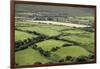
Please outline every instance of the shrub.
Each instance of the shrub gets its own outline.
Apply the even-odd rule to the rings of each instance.
[[[64,62],[64,59],[60,59],[59,62]]]
[[[46,62],[48,63],[44,63],[47,64],[55,64],[52,62]]]
[[[50,57],[50,52],[48,51],[43,51],[43,53],[42,54],[47,57]]]
[[[56,47],[57,50],[61,48],[60,47]]]
[[[61,48],[59,47],[54,47],[56,48],[52,48],[51,51],[55,52],[56,51]]]
[[[31,46],[32,47],[30,48],[37,49],[37,45],[35,44]]]
[[[88,61],[88,58],[85,56],[80,56],[75,60],[78,62],[84,62]]]
[[[63,44],[62,47],[71,46],[74,44]]]
[[[27,39],[28,41],[29,42],[33,41],[29,38]]]
[[[55,52],[57,49],[56,48],[52,48],[51,51]]]
[[[25,39],[24,42],[25,44],[29,42]]]
[[[66,61],[68,61],[72,59],[72,56],[66,56],[65,60],[66,58]]]
[[[94,54],[89,54],[88,57],[89,59],[93,59],[94,58]]]
[[[36,62],[33,64],[43,64],[40,62]]]

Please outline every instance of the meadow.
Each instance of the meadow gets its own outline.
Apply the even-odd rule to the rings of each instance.
[[[51,24],[43,23],[27,22],[16,22],[15,25],[15,50],[16,48],[15,55],[15,61],[17,66],[24,65],[42,64],[49,64],[62,63],[66,62],[64,63],[82,62],[80,63],[84,62],[89,61],[89,62],[94,60],[94,34],[93,30],[92,32],[80,27],[75,27],[60,25]]]
[[[31,65],[37,62],[41,62],[43,64],[51,61],[49,60],[45,57],[43,56],[37,51],[31,48],[27,48],[27,49],[20,51],[19,51],[15,53],[16,57],[15,56],[16,62],[16,64],[21,65]]]

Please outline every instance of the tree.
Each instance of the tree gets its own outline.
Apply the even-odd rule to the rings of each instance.
[[[70,61],[72,58],[72,56],[66,56],[65,60],[68,61]]]
[[[88,57],[89,59],[93,59],[94,58],[94,54],[89,54]]]
[[[25,44],[29,42],[25,39],[24,42]]]
[[[54,47],[56,48],[52,48],[51,51],[55,52],[56,51],[61,47]]]
[[[37,49],[37,45],[35,44],[31,46],[33,49]]]
[[[33,64],[43,64],[40,62],[36,62]]]
[[[21,40],[20,45],[24,45],[24,41],[23,43]]]
[[[60,59],[59,62],[64,62],[64,59]]]
[[[16,48],[20,47],[20,43],[16,41],[15,44],[15,46]]]
[[[70,44],[66,43],[68,44],[63,44],[62,47],[71,46],[74,44]]]
[[[84,62],[88,61],[88,58],[85,56],[79,56],[76,60],[76,62]]]
[[[61,48],[60,47],[56,47],[57,50]]]
[[[48,51],[43,51],[43,55],[47,57],[50,57],[50,52]]]
[[[89,32],[93,32],[95,30],[91,27],[86,27],[82,29],[84,29],[84,30]]]
[[[56,48],[52,48],[51,51],[55,52],[57,49]]]
[[[33,32],[31,31],[26,31],[31,34]]]
[[[31,39],[30,38],[26,39],[29,41],[27,42],[31,42]]]

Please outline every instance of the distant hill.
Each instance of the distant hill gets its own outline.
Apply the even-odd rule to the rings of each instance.
[[[62,15],[75,16],[93,16],[94,14],[94,9],[92,8],[85,8],[73,7],[69,7],[65,6],[67,7],[53,6],[41,5],[37,5],[23,4],[17,4],[16,7],[16,14],[19,13],[23,12],[34,13],[44,14],[49,15]]]

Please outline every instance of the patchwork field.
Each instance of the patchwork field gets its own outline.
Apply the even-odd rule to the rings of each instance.
[[[36,64],[37,66],[41,64],[59,64],[64,63],[68,64],[72,63],[73,64],[78,63],[82,64],[87,62],[91,63],[94,62],[96,56],[95,55],[95,23],[94,25],[95,19],[95,15],[94,17],[95,11],[95,7],[81,6],[83,7],[73,6],[58,6],[54,5],[30,4],[24,3],[26,4],[18,3],[15,6],[15,17],[13,18],[15,22],[14,30],[15,37],[14,35],[15,41],[14,45],[15,59],[15,67],[19,66],[19,67],[24,65],[34,65]]]
[[[92,32],[80,27],[81,28],[60,25],[48,24],[44,23],[26,22],[17,22],[15,25],[15,42],[16,44],[15,49],[18,49],[15,52],[15,56],[16,64],[17,66],[24,65],[41,64],[52,64],[66,62],[66,63],[68,62],[72,63],[75,62],[81,62],[81,63],[85,61],[93,61],[94,59],[94,34],[93,30]],[[18,41],[20,42],[17,42]]]

